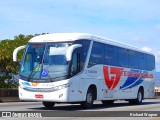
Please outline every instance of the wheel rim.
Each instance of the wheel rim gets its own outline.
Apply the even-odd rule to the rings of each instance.
[[[138,94],[138,101],[141,102],[142,100],[142,93],[140,91]]]
[[[88,93],[87,97],[87,101],[88,103],[92,103],[93,99],[93,97],[91,93]]]

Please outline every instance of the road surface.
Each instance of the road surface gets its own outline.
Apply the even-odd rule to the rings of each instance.
[[[115,120],[122,120],[120,119],[126,120],[124,119],[131,120],[137,120],[138,116],[138,119],[149,120],[160,120],[160,116],[159,118],[155,117],[157,114],[160,115],[160,99],[147,99],[145,100],[144,100],[142,105],[129,105],[129,103],[125,101],[117,101],[111,106],[104,106],[101,102],[97,101],[94,102],[94,104],[93,108],[89,109],[86,110],[81,108],[79,104],[56,104],[54,108],[55,109],[50,110],[45,108],[42,104],[41,102],[20,102],[4,103],[0,103],[0,108],[1,114],[7,112],[11,113],[15,118],[12,118],[0,117],[0,120],[10,120],[14,119],[20,120],[16,117],[20,114],[20,117],[27,117],[24,115],[27,115],[31,113],[31,117],[33,112],[35,116],[40,117],[42,116],[44,118],[21,118],[21,119],[28,120],[28,119],[35,120],[41,120],[39,119],[45,120],[43,119],[49,120],[53,119],[58,120],[56,119],[75,120],[81,120],[79,119],[90,120],[88,119],[94,120],[103,119],[101,120],[111,119],[111,117]],[[49,115],[53,117],[45,117]],[[143,117],[146,115],[148,117]],[[89,117],[84,117],[84,116],[88,116]],[[106,116],[110,116],[110,117],[106,117]],[[102,114],[102,117],[98,117],[101,116]],[[153,116],[151,117],[148,116]],[[121,117],[126,117],[124,118]]]

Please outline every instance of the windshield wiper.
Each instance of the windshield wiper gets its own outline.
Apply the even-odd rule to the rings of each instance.
[[[27,79],[27,81],[30,81],[30,79],[38,66],[42,64],[40,63],[38,63],[33,70],[32,70]]]

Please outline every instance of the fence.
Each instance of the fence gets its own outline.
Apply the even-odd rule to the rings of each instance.
[[[8,89],[4,89],[0,88],[0,103],[3,102],[16,102],[20,101],[18,95],[18,89],[10,89],[12,88]]]
[[[8,89],[0,88],[0,97],[18,97],[18,89]]]

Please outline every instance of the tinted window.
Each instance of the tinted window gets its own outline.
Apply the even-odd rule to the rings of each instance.
[[[147,58],[146,54],[143,53],[139,53],[139,69],[146,70],[147,70]]]
[[[74,73],[78,72],[78,56],[75,52],[72,57],[72,64],[71,69],[71,73],[76,74]]]
[[[128,60],[129,64],[130,69],[131,68],[138,69],[139,68],[138,63],[139,63],[138,60],[138,52],[130,50],[129,49],[128,54],[129,62]]]
[[[97,64],[104,64],[104,44],[96,42],[93,43],[93,44],[91,53],[89,62],[88,67],[90,67]]]
[[[118,66],[124,67],[128,67],[128,50],[123,48],[118,48],[117,54],[118,58]]]
[[[83,69],[85,61],[86,61],[86,59],[89,47],[90,47],[90,40],[78,40],[74,42],[77,44],[82,44],[82,46],[79,51],[80,51],[80,69]]]
[[[116,66],[117,64],[117,50],[115,46],[109,45],[105,45],[105,64],[110,65]]]
[[[147,69],[149,70],[153,70],[155,67],[155,60],[154,56],[150,55],[147,55]]]
[[[97,64],[104,64],[114,66],[127,67],[135,69],[147,70],[151,70],[155,69],[155,57],[151,55],[149,55],[142,53],[131,50],[130,50],[123,48],[118,47],[111,45],[106,45],[102,43],[94,42],[92,48],[89,62],[88,67],[90,67]]]

